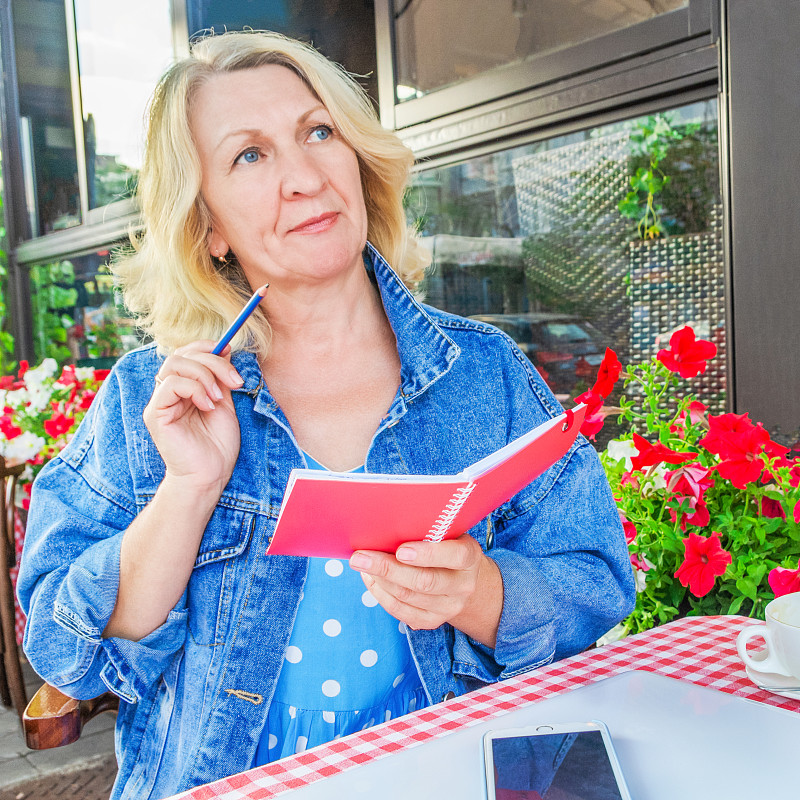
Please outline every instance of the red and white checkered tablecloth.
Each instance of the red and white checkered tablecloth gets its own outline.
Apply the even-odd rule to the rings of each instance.
[[[196,788],[175,797],[185,799],[260,800],[273,797],[402,749],[414,747],[453,731],[518,708],[521,704],[535,702],[632,669],[650,671],[780,707],[800,712],[800,700],[796,701],[759,690],[748,678],[736,652],[735,639],[741,628],[756,621],[740,616],[712,616],[680,619],[638,635],[571,657],[503,682],[276,762]]]

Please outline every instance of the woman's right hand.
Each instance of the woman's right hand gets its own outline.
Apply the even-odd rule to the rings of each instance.
[[[143,415],[144,421],[166,466],[166,476],[197,489],[213,488],[221,492],[229,479],[237,459],[240,445],[240,431],[230,391],[244,382],[230,362],[230,349],[219,356],[211,354],[215,342],[200,340],[179,348],[165,360],[157,375],[155,389]]]

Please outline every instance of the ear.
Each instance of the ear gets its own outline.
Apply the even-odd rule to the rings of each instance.
[[[207,236],[207,244],[210,255],[214,258],[224,257],[230,249],[229,245],[226,239],[212,227],[209,230]]]

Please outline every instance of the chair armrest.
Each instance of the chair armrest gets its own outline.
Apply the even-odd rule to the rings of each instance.
[[[106,711],[117,712],[120,699],[110,691],[90,700],[77,700],[69,697],[45,682],[38,690],[27,705],[22,720],[26,743],[29,748],[35,750],[48,749],[72,743],[80,737],[83,725],[95,716]]]

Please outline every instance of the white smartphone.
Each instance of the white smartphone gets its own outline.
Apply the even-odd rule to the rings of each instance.
[[[483,738],[485,771],[488,800],[608,800],[631,800],[607,727],[604,723],[594,720],[589,722],[570,724],[544,724],[526,728],[489,731]]]

